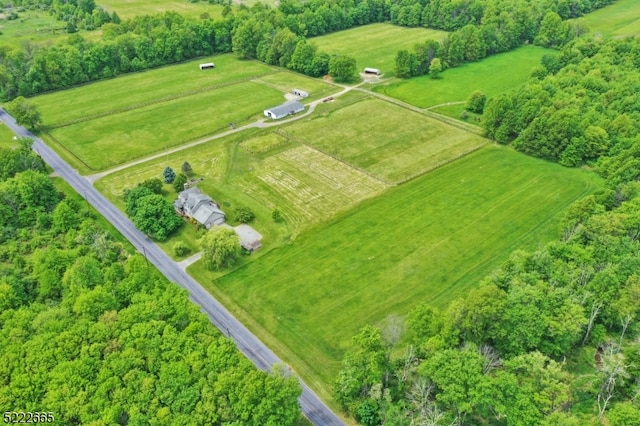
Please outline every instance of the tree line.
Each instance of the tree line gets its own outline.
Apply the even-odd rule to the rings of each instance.
[[[100,28],[104,23],[113,22],[120,23],[120,19],[115,11],[110,14],[103,8],[97,6],[94,0],[72,0],[68,1],[54,0],[15,0],[10,4],[15,8],[24,10],[28,9],[32,10],[45,11],[58,20],[65,23],[65,31],[69,33],[74,33],[80,30],[94,30]]]
[[[30,149],[30,141],[23,141],[20,147],[0,152],[0,309],[0,405],[14,411],[51,411],[57,424],[206,424],[293,425],[300,414],[298,400],[301,390],[298,381],[283,368],[267,373],[259,371],[238,351],[232,341],[213,328],[207,319],[189,299],[186,292],[168,281],[139,254],[134,254],[100,225],[84,205],[60,192],[46,173],[43,162]]]
[[[612,188],[627,181],[636,180],[640,174],[637,158],[640,126],[640,112],[638,97],[640,90],[638,67],[640,63],[640,40],[635,38],[603,40],[595,38],[582,38],[567,44],[558,56],[544,56],[540,67],[534,69],[528,82],[519,89],[489,100],[485,108],[483,124],[487,136],[503,144],[511,143],[518,150],[531,155],[555,161],[566,166],[579,166],[586,163],[591,164],[609,181]]]
[[[392,17],[392,8],[405,7],[403,2],[379,0],[315,0],[309,1],[285,0],[276,9],[258,2],[251,7],[225,8],[222,19],[213,20],[204,15],[199,19],[188,18],[172,12],[137,17],[120,22],[113,17],[101,25],[102,35],[98,41],[86,40],[77,33],[51,46],[29,44],[26,48],[4,45],[0,46],[0,99],[9,100],[19,96],[30,96],[47,91],[66,88],[88,82],[213,54],[235,52],[241,58],[254,58],[313,76],[339,72],[338,79],[351,79],[344,67],[352,58],[335,58],[332,69],[330,55],[319,51],[307,38],[370,23],[391,21],[400,24],[405,22]],[[467,2],[452,0],[421,2],[421,24],[448,30],[460,30],[467,25],[472,26],[446,42],[445,51],[451,51],[449,60],[452,65],[460,59],[459,47],[464,44],[469,52],[466,57],[477,57],[484,49],[486,54],[505,50],[534,37],[542,11],[554,11],[561,17],[570,17],[607,4],[610,0],[541,0],[534,2],[498,0],[478,0]],[[474,53],[467,39],[462,43],[456,39],[476,32],[483,28],[483,47]],[[83,2],[79,9],[90,7]]]
[[[514,251],[502,267],[493,272],[464,297],[453,301],[442,311],[425,302],[415,308],[403,319],[392,317],[377,325],[366,326],[353,339],[353,346],[344,357],[342,369],[335,382],[335,394],[347,412],[364,425],[410,425],[414,424],[573,425],[595,424],[607,417],[609,424],[634,426],[640,416],[640,406],[635,398],[640,388],[640,345],[637,340],[640,311],[640,184],[635,181],[620,186],[617,190],[606,189],[577,201],[565,214],[562,238],[533,252]]]

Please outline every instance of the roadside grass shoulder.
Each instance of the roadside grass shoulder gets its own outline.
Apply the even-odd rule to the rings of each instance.
[[[122,111],[151,103],[214,89],[228,84],[241,82],[250,78],[263,76],[276,71],[269,67],[256,61],[241,61],[230,54],[225,54],[196,60],[137,73],[133,73],[81,86],[67,90],[49,93],[31,98],[41,113],[45,126],[55,126],[62,123],[96,116],[107,113]],[[216,62],[216,68],[209,70],[200,70],[198,64],[204,62]]]
[[[451,102],[465,101],[473,91],[479,90],[489,97],[493,97],[517,87],[524,83],[529,77],[532,68],[539,65],[543,54],[554,54],[553,50],[548,49],[537,46],[527,45],[511,51],[488,57],[476,62],[467,63],[457,67],[448,69],[443,72],[440,79],[433,80],[427,75],[404,80],[396,80],[390,83],[373,86],[372,90],[422,108],[427,108]]]
[[[640,2],[633,0],[618,0],[612,4],[588,14],[583,17],[579,18],[587,27],[591,33],[620,37],[633,36],[640,34]]]
[[[389,183],[399,183],[425,172],[475,149],[487,143],[485,139],[416,112],[405,109],[373,97],[365,98],[355,95],[359,101],[348,104],[342,108],[290,124],[284,132],[298,142],[306,143],[320,150],[343,160]],[[347,103],[351,94],[342,97]]]
[[[11,148],[17,145],[14,139],[15,135],[12,130],[7,127],[4,123],[0,123],[0,148]]]
[[[358,71],[362,71],[366,67],[378,68],[384,73],[384,77],[388,77],[394,74],[396,51],[403,49],[413,49],[415,44],[424,42],[428,39],[440,40],[446,38],[447,32],[424,28],[414,28],[402,27],[384,23],[376,23],[312,38],[309,40],[316,44],[320,50],[332,54],[353,56],[356,60]]]
[[[326,224],[318,226],[300,236],[294,243],[281,246],[262,258],[215,280],[198,262],[188,270],[287,362],[326,399],[331,399],[331,386],[345,350],[350,346],[350,339],[362,326],[378,322],[393,314],[403,316],[417,303],[428,302],[442,308],[471,289],[515,248],[532,249],[556,236],[562,213],[571,202],[600,186],[596,176],[583,170],[569,169],[522,155],[504,147],[490,146],[398,187],[387,190],[385,196],[363,201],[360,205]]]
[[[257,112],[283,101],[282,93],[266,86],[251,82],[244,82],[210,91],[121,113],[51,130],[50,135],[95,171],[107,169],[121,163],[227,129],[230,122],[241,124],[257,117]]]

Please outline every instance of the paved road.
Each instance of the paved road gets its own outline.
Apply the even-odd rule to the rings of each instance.
[[[0,108],[0,119],[19,136],[32,138],[34,142],[33,148],[58,175],[63,178],[131,242],[134,247],[138,250],[170,280],[179,284],[189,292],[191,300],[201,306],[202,310],[216,327],[233,338],[239,350],[261,370],[269,371],[274,364],[282,364],[281,360],[234,317],[216,300],[145,235],[136,229],[129,219],[124,216],[121,212],[93,187],[87,179],[81,176],[41,140],[16,123],[10,115]],[[313,391],[312,391],[300,380],[303,392],[299,400],[303,414],[316,426],[344,425],[343,421],[325,405]]]

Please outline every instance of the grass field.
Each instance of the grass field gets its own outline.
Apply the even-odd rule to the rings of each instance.
[[[350,93],[334,101],[338,105],[344,101],[346,105],[327,114],[314,115],[310,118],[293,123],[286,128],[286,133],[298,141],[303,142],[333,155],[386,181],[395,183],[400,182],[422,173],[457,157],[486,143],[485,139],[420,114],[360,93]]]
[[[266,75],[254,81],[264,84],[282,91],[286,93],[291,93],[293,89],[298,89],[303,90],[309,93],[309,97],[304,99],[303,102],[306,102],[318,99],[339,90],[339,87],[326,83],[323,81],[305,76],[301,74],[285,71]]]
[[[284,101],[282,93],[266,86],[251,82],[243,82],[214,90],[137,109],[55,129],[49,133],[93,170],[102,170],[130,160],[205,136],[227,128],[230,122],[241,123],[256,115],[264,109]]]
[[[366,199],[377,195],[388,187],[384,183],[327,155],[307,146],[297,146],[269,157],[257,164],[251,172],[237,177],[230,183],[240,191],[272,209],[276,208],[281,211],[291,231],[295,234],[308,227],[328,220]]]
[[[428,39],[441,40],[446,36],[447,32],[423,28],[413,28],[401,27],[383,23],[376,23],[333,33],[311,39],[309,40],[318,45],[319,49],[331,54],[349,55],[356,58],[358,70],[368,67],[381,69],[385,77],[393,76],[395,64],[395,57],[398,50],[405,49],[412,49],[416,43],[423,42]]]
[[[68,90],[41,95],[31,99],[40,110],[45,126],[54,126],[59,123],[81,119],[85,117],[103,114],[189,94],[195,91],[202,91],[252,78],[265,76],[276,71],[266,65],[256,61],[240,61],[232,53],[197,60],[138,73],[129,74],[112,79],[97,82]],[[216,63],[216,69],[201,71],[197,64],[210,61]]]
[[[533,67],[539,65],[542,56],[554,51],[540,47],[527,45],[509,52],[488,57],[480,61],[468,63],[445,71],[441,74],[442,78],[435,80],[426,75],[406,80],[397,81],[391,84],[374,86],[373,90],[422,108],[426,108],[451,102],[464,101],[474,90],[479,90],[489,97],[508,91],[521,85],[527,80]],[[452,114],[456,119],[460,115],[456,107],[457,114]],[[462,111],[463,106],[458,109]]]
[[[57,20],[45,12],[39,12],[29,10],[22,12],[18,12],[18,19],[12,20],[0,19],[0,29],[2,33],[0,36],[0,42],[17,46],[27,42],[34,43],[50,42],[52,43],[61,38],[68,37],[69,34],[65,31],[65,23]],[[80,34],[84,36],[88,33],[81,30]]]
[[[228,306],[247,325],[327,399],[344,350],[349,347],[351,337],[364,325],[378,322],[392,314],[403,315],[416,304],[427,301],[441,308],[466,292],[516,248],[535,249],[540,243],[555,237],[562,212],[575,199],[593,190],[600,183],[596,176],[582,170],[570,169],[525,156],[503,147],[490,146],[396,188],[389,189],[384,196],[369,200],[329,224],[317,227],[299,237],[294,244],[284,246],[214,282],[200,264],[192,265],[190,272]]]
[[[640,3],[636,0],[617,0],[616,2],[580,18],[587,26],[592,33],[597,33],[605,35],[625,37],[626,36],[634,36],[640,34]]]
[[[167,11],[174,11],[186,16],[197,18],[204,13],[208,13],[211,18],[220,18],[222,14],[223,5],[212,5],[205,1],[196,2],[179,0],[99,0],[95,3],[109,11],[116,11],[122,19],[129,19],[139,15],[154,14]]]
[[[0,147],[5,148],[16,146],[16,141],[13,139],[15,135],[12,130],[7,127],[4,123],[0,122]]]

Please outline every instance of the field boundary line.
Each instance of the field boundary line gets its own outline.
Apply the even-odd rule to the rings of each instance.
[[[441,167],[451,163],[459,159],[483,148],[491,143],[488,141],[479,145],[459,153],[454,156],[443,161],[441,161],[428,167],[405,178],[396,181],[395,185],[400,185],[434,170]]]
[[[483,137],[483,132],[482,128],[471,124],[460,122],[460,121],[434,112],[427,109],[420,108],[394,98],[375,92],[359,88],[355,88],[355,90],[362,91],[382,100],[429,117],[450,125],[457,127],[461,129],[478,135]]]
[[[350,163],[340,158],[335,155],[317,147],[310,144],[303,140],[295,138],[283,129],[279,128],[275,132],[286,138],[301,145],[306,146],[311,149],[315,150],[336,160],[348,167],[352,168],[358,171],[363,173],[387,186],[396,186],[396,184],[385,179],[375,175],[368,171],[360,167]]]
[[[82,117],[76,119],[58,123],[54,123],[47,126],[48,128],[53,129],[65,127],[83,122],[90,121],[95,119],[130,111],[152,105],[166,102],[187,97],[221,88],[230,86],[249,81],[253,81],[261,77],[272,74],[271,72],[263,75],[246,77],[232,82],[222,83],[216,85],[206,86],[202,88],[181,92],[177,94],[140,103],[104,112]]]
[[[61,147],[64,151],[71,155],[74,158],[80,162],[83,166],[87,167],[90,171],[95,171],[95,169],[90,166],[86,163],[72,151],[63,144],[56,138],[47,131],[44,131],[45,135],[49,138],[56,144]]]

